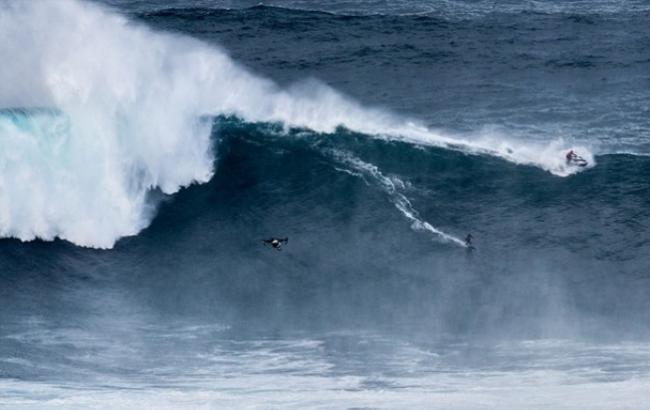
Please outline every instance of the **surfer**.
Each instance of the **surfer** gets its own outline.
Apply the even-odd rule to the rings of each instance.
[[[471,248],[473,248],[472,242],[473,236],[472,237],[471,233],[468,233],[465,239],[465,243],[466,247]]]
[[[271,246],[275,249],[279,251],[281,250],[282,244],[284,244],[288,243],[288,238],[272,238],[268,239],[262,240],[263,243]]]

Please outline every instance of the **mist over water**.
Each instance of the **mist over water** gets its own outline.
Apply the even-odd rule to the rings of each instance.
[[[0,1],[0,197],[0,408],[445,408],[577,409],[644,408],[650,390],[649,205],[646,108],[648,100],[645,5],[631,1],[628,9],[609,1],[504,3],[497,10],[491,2],[308,2],[288,0],[256,4],[175,0],[171,2],[87,1]],[[587,167],[568,166],[563,155],[572,148],[590,163]],[[290,237],[280,252],[261,243],[270,236]],[[475,250],[465,248],[466,234],[473,235]]]

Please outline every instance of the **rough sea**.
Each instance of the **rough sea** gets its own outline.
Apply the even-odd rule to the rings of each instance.
[[[648,409],[650,399],[650,2],[637,0],[390,0],[95,0],[0,0],[0,409]],[[271,236],[290,239],[279,251],[261,242]],[[571,149],[588,163],[582,167],[564,158]]]

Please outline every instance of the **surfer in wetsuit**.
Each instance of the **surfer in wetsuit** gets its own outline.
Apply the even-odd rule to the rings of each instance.
[[[470,234],[467,235],[465,239],[465,243],[466,247],[471,248],[473,248],[472,241],[473,237],[470,232]]]
[[[285,244],[288,243],[288,238],[269,238],[271,239],[266,239],[262,241],[265,244],[271,245],[276,250],[280,251],[283,243]]]

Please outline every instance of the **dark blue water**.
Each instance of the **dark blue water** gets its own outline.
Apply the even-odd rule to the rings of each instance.
[[[650,295],[650,119],[650,6],[639,1],[431,2],[237,2],[175,1],[164,4],[146,1],[107,0],[111,12],[125,16],[126,31],[143,24],[162,56],[169,52],[159,40],[190,36],[227,53],[238,65],[211,66],[201,48],[187,76],[174,74],[190,68],[151,57],[154,75],[137,78],[151,88],[129,88],[129,74],[149,66],[139,36],[106,35],[94,3],[53,12],[91,27],[90,45],[68,54],[51,45],[33,53],[60,71],[43,71],[41,88],[5,86],[0,129],[0,234],[0,406],[15,408],[187,408],[480,408],[613,408],[642,408],[648,398]],[[198,136],[168,145],[167,132],[184,133],[184,121],[172,121],[176,112],[191,112],[208,131],[209,166],[188,176],[183,170],[203,160]],[[426,128],[426,138],[404,131],[369,132],[370,113],[373,106]],[[591,159],[587,169],[565,167],[562,156],[570,146]],[[357,102],[339,114],[337,99],[321,89],[321,82]],[[20,19],[13,2],[0,3],[0,22]],[[290,237],[280,253],[260,243],[269,236]],[[257,113],[270,92],[281,96],[271,104],[280,114]],[[38,23],[28,30],[46,29],[37,10],[22,13]],[[102,81],[118,96],[116,105],[108,104]],[[88,227],[99,227],[117,238],[114,244]],[[461,245],[467,232],[474,236],[474,252]],[[177,99],[196,83],[203,92]],[[318,128],[330,118],[340,119],[340,126]],[[277,83],[271,88],[238,72]],[[0,52],[13,53],[24,43],[17,41]],[[133,206],[138,221],[120,216]],[[83,87],[96,69],[100,80]],[[222,109],[202,103],[227,100]],[[79,102],[102,110],[79,111]],[[163,116],[149,105],[169,107]],[[21,54],[0,55],[20,63]],[[127,219],[129,229],[111,231]],[[23,38],[7,29],[9,40]],[[10,68],[0,73],[9,82]]]

